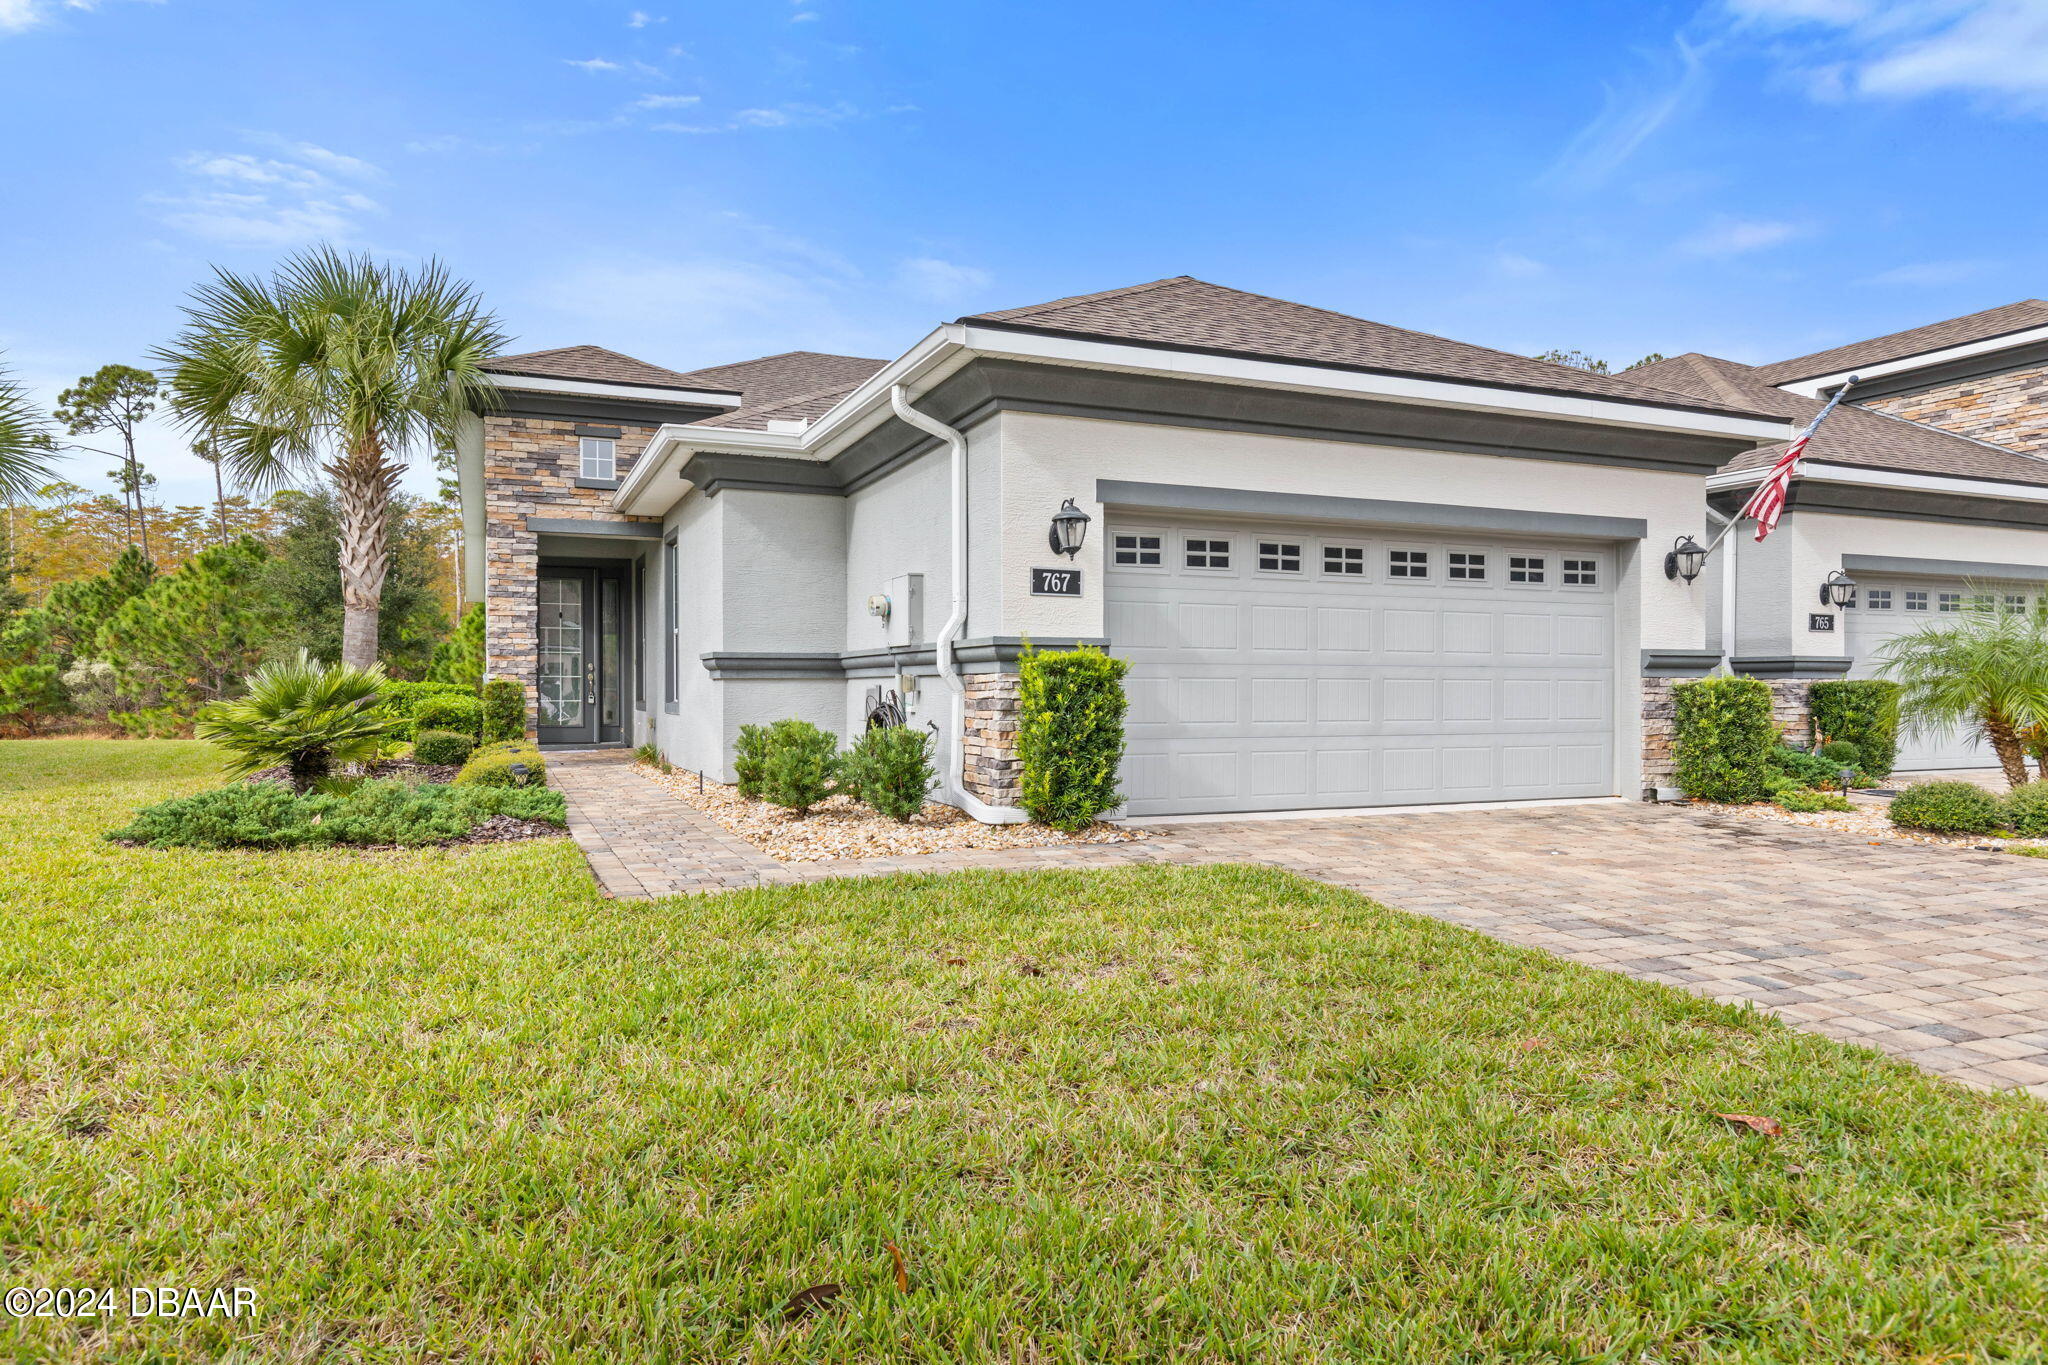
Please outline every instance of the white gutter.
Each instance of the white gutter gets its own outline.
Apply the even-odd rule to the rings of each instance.
[[[729,391],[691,390],[598,381],[589,381],[504,374],[486,370],[490,380],[499,389],[631,399],[697,406],[735,408],[741,405],[740,394]]]
[[[1721,568],[1722,575],[1720,643],[1720,659],[1716,670],[1732,675],[1732,658],[1735,651],[1736,611],[1738,538],[1732,534],[1735,518],[1722,515],[1709,505],[1706,514],[1723,528],[1722,543],[1727,547]]]
[[[1816,397],[1837,387],[1854,373],[1867,382],[1872,378],[1920,369],[2048,340],[2048,326],[2038,326],[1999,336],[1916,354],[1890,361],[1860,365],[1854,369],[1792,380],[1776,385],[1780,390],[1804,396]]]
[[[1799,472],[1801,481],[1944,493],[2027,502],[2048,502],[2048,484],[2034,484],[1874,469],[1806,461]],[[1706,484],[1711,492],[1757,484],[1770,472],[1766,467],[1711,475]]]

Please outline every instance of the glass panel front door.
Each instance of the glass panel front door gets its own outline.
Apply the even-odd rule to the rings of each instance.
[[[625,691],[630,644],[627,638],[625,583],[622,572],[611,568],[557,566],[541,568],[537,586],[537,644],[536,685],[539,739],[542,743],[572,745],[623,741],[629,719]]]
[[[577,729],[586,726],[586,690],[584,578],[580,575],[544,576],[539,580],[538,603],[539,610],[538,723],[543,731]]]

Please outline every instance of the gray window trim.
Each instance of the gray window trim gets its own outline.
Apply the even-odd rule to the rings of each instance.
[[[2048,566],[1893,556],[1846,554],[1842,557],[1843,569],[1850,574],[1871,573],[2043,582],[2048,582]]]
[[[678,534],[672,533],[662,541],[662,580],[664,659],[664,706],[667,713],[679,713],[680,683],[679,599],[680,556]]]

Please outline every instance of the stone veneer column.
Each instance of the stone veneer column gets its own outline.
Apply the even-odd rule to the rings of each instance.
[[[1679,677],[1646,677],[1642,679],[1643,782],[1646,790],[1675,784],[1675,687],[1695,679]],[[1811,741],[1810,689],[1813,679],[1763,679],[1772,694],[1772,720],[1782,737],[1803,746]]]
[[[963,787],[981,801],[994,806],[1016,806],[1021,796],[1021,762],[1015,754],[1020,704],[1020,679],[1016,674],[984,673],[964,677],[965,717],[961,774]]]

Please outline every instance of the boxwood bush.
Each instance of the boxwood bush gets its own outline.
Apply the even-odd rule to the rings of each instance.
[[[463,765],[478,745],[472,735],[448,730],[421,730],[415,739],[413,757],[418,763],[437,765]]]
[[[2008,818],[2007,804],[1988,790],[1971,783],[1955,781],[1926,783],[1907,787],[1891,802],[1890,819],[1897,826],[1942,833],[1983,834],[2004,826]]]
[[[420,704],[429,698],[452,697],[474,699],[476,694],[471,689],[452,683],[436,682],[386,681],[379,690],[379,707],[398,719],[399,724],[394,733],[396,738],[412,740],[417,732],[416,711]]]
[[[467,835],[487,819],[500,814],[562,826],[567,822],[562,794],[546,789],[495,789],[381,780],[364,782],[346,790],[295,795],[286,784],[265,782],[242,783],[146,807],[127,827],[110,832],[110,839],[153,847],[248,848],[270,849],[338,845],[418,846],[447,842]]]
[[[1822,746],[1831,741],[1848,741],[1858,749],[1861,761],[1855,765],[1870,780],[1881,781],[1891,775],[1897,754],[1899,684],[1884,679],[1836,680],[1815,681],[1809,688],[1809,706],[1815,738]]]
[[[1125,751],[1124,721],[1128,703],[1122,682],[1130,664],[1086,647],[1070,651],[1037,652],[1028,648],[1020,664],[1020,711],[1015,750],[1021,762],[1021,804],[1034,820],[1069,832],[1082,829],[1123,800],[1117,788],[1120,764]]]
[[[530,740],[515,740],[483,745],[475,750],[453,781],[462,786],[517,787],[522,785],[536,788],[546,786],[546,762],[542,753]],[[512,772],[514,765],[523,765],[528,769],[523,782],[519,775]]]
[[[481,735],[483,720],[482,704],[476,697],[467,695],[437,695],[421,698],[414,710],[415,735],[431,730],[453,732],[469,736],[474,741]]]
[[[1674,687],[1676,776],[1679,786],[1689,797],[1723,803],[1747,803],[1764,800],[1769,794],[1773,751],[1780,746],[1780,737],[1772,717],[1772,696],[1768,685],[1760,680],[1737,677],[1714,677],[1679,683]]]
[[[484,683],[481,694],[482,712],[481,737],[487,744],[525,739],[526,735],[526,700],[524,685],[512,678],[494,678]]]
[[[2048,782],[2036,781],[2016,788],[2004,799],[2009,827],[2020,836],[2030,838],[2048,838]]]

